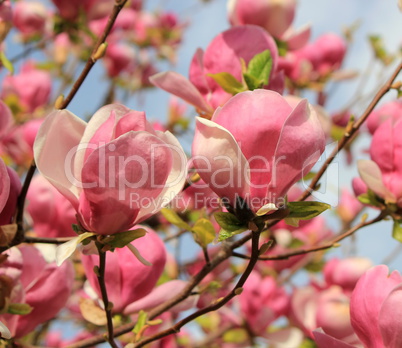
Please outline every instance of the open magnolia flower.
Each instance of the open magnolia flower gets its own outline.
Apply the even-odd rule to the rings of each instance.
[[[363,182],[359,180],[355,180],[354,184],[356,193],[362,193],[368,189],[372,190],[375,194],[383,199],[388,203],[394,203],[402,207],[402,150],[402,143],[400,135],[402,128],[402,121],[390,118],[379,126],[375,132],[371,143],[370,150],[371,160],[359,160],[358,163],[359,174]]]
[[[283,198],[291,186],[309,172],[323,151],[325,144],[325,135],[315,112],[309,105],[307,100],[302,100],[294,108],[278,93],[262,89],[239,93],[214,113],[211,121],[197,118],[196,132],[192,150],[194,164],[200,176],[219,197],[227,199],[234,208],[239,201],[244,200],[252,211],[262,214],[270,209],[274,209],[283,202]]]
[[[169,132],[155,131],[145,117],[145,113],[131,110],[120,104],[112,104],[103,107],[95,113],[88,124],[67,110],[55,110],[46,118],[39,131],[34,146],[35,161],[39,170],[71,203],[77,212],[77,218],[82,230],[107,235],[129,230],[136,224],[148,218],[170,202],[183,187],[185,180],[186,157],[182,148],[176,138]]]

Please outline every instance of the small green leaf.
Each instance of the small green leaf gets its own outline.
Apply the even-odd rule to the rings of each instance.
[[[245,227],[236,216],[230,213],[226,212],[218,212],[214,214],[214,217],[218,224],[224,229],[230,232],[236,231],[240,229],[241,228]]]
[[[223,341],[226,343],[239,343],[246,342],[249,336],[248,335],[245,329],[237,328],[236,329],[232,329],[225,332],[223,336]]]
[[[367,193],[362,194],[357,197],[359,201],[363,204],[376,206],[380,206],[382,204],[378,201],[377,197],[373,191],[369,190],[368,189]]]
[[[179,216],[176,212],[172,210],[167,208],[162,208],[161,211],[162,215],[172,224],[182,229],[184,229],[190,231],[191,229],[191,227],[181,218]]]
[[[222,73],[211,74],[207,74],[207,76],[211,77],[224,91],[233,95],[234,95],[243,91],[245,91],[245,88],[241,82],[237,80],[234,76],[229,73],[225,72],[220,72]]]
[[[329,204],[318,202],[304,201],[299,202],[289,202],[288,205],[290,212],[287,218],[296,218],[300,220],[308,220],[313,218],[319,215],[326,210],[332,208]]]
[[[11,303],[8,307],[8,309],[7,310],[9,314],[22,315],[26,315],[30,313],[33,309],[34,308],[29,305],[24,303]]]
[[[72,228],[75,233],[79,235],[80,234],[83,232],[80,227],[80,226],[76,224],[72,224]]]
[[[310,172],[304,176],[301,180],[304,181],[308,181],[314,178],[316,174],[316,172]]]
[[[299,248],[305,244],[304,242],[297,238],[293,238],[289,245],[286,247],[290,249],[295,249]]]
[[[266,50],[254,56],[250,61],[248,65],[247,74],[255,78],[263,84],[261,85],[267,85],[269,81],[269,77],[271,72],[272,66],[272,58],[269,50]]]
[[[402,220],[394,220],[392,236],[395,239],[400,242],[402,242]]]
[[[262,81],[248,73],[244,73],[243,75],[244,81],[245,81],[248,88],[250,91],[260,88],[264,85],[263,81]]]
[[[133,331],[135,334],[139,334],[139,333],[146,324],[147,320],[147,314],[145,311],[141,310],[138,315],[138,318],[134,328]]]
[[[215,239],[216,233],[215,229],[211,222],[209,220],[205,218],[200,218],[195,224],[192,229],[192,231],[194,235],[195,240],[201,247],[205,247],[209,244]]]
[[[235,235],[245,231],[249,228],[246,227],[242,227],[237,230],[232,231],[228,231],[222,228],[219,233],[218,242],[220,242],[229,238]]]
[[[113,248],[122,248],[129,244],[134,240],[144,236],[147,234],[146,230],[142,228],[138,228],[138,229],[117,233],[113,235],[113,239],[106,244],[110,245]]]
[[[2,50],[0,53],[0,61],[5,68],[12,74],[14,73],[14,69],[13,65],[9,59],[6,56]]]

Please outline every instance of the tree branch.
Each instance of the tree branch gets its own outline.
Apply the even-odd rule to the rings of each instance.
[[[328,158],[314,177],[311,182],[309,186],[303,193],[299,198],[298,201],[302,201],[311,195],[315,188],[317,184],[325,172],[336,156],[345,146],[350,141],[361,126],[366,120],[374,108],[385,94],[391,89],[394,81],[402,69],[402,61],[400,63],[386,83],[382,86],[366,109],[361,117],[353,123],[351,127],[347,129],[345,133],[338,143],[336,148],[332,152]]]

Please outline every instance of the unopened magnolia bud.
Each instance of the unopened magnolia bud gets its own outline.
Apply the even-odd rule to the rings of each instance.
[[[239,295],[243,292],[244,288],[240,287],[242,288],[239,288],[235,289],[234,293],[237,295]]]
[[[59,109],[59,111],[62,107],[64,100],[64,95],[62,94],[58,96],[56,100],[54,105],[55,109]]]
[[[101,58],[105,55],[108,44],[105,42],[98,47],[97,51],[93,54],[92,59],[94,62]]]

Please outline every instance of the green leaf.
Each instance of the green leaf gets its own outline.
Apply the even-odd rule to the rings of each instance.
[[[182,229],[184,229],[190,231],[191,229],[191,227],[182,219],[179,216],[176,212],[172,210],[167,208],[162,208],[161,211],[162,215],[172,224]]]
[[[228,231],[222,228],[219,233],[218,242],[220,242],[229,238],[235,235],[245,231],[249,228],[246,227],[243,227],[233,231]]]
[[[218,212],[214,214],[214,217],[218,224],[224,229],[230,232],[236,231],[240,229],[241,228],[245,227],[236,216],[230,213],[226,212]]]
[[[138,315],[138,318],[134,328],[133,331],[135,334],[139,334],[139,333],[146,324],[147,320],[147,314],[145,311],[141,310],[140,311]]]
[[[230,73],[224,72],[220,72],[222,73],[211,74],[207,74],[207,76],[211,77],[224,91],[233,95],[234,95],[243,91],[245,91],[245,86],[232,75]]]
[[[195,240],[201,247],[205,247],[209,244],[215,239],[216,233],[215,229],[213,225],[209,220],[205,218],[202,218],[197,221],[196,222],[192,229],[192,231],[194,235]]]
[[[107,244],[111,246],[113,248],[123,248],[134,240],[144,236],[147,233],[145,229],[141,228],[138,228],[138,229],[127,231],[122,232],[112,235],[113,239],[109,241],[108,242]]]
[[[249,336],[248,335],[245,329],[237,328],[236,329],[232,329],[225,332],[223,336],[223,341],[226,343],[239,343],[246,342]]]
[[[14,73],[14,69],[13,65],[10,60],[6,57],[3,51],[1,51],[0,54],[0,61],[5,68],[12,74]]]
[[[269,81],[269,77],[271,72],[272,66],[272,58],[269,50],[266,50],[254,56],[250,61],[248,65],[247,74],[255,78],[263,84],[261,85],[267,85]]]
[[[360,195],[357,197],[359,201],[363,204],[376,206],[380,206],[382,204],[378,201],[377,197],[373,191],[369,190],[367,191],[369,192]]]
[[[326,210],[332,208],[329,204],[318,202],[304,201],[299,202],[289,202],[288,205],[290,212],[287,218],[296,218],[300,220],[308,220],[313,218],[319,215]]]
[[[400,242],[402,242],[402,220],[394,220],[392,236],[395,239]]]
[[[264,83],[260,80],[248,73],[244,73],[243,76],[245,82],[249,90],[251,90],[251,91],[262,87]]]
[[[30,313],[33,309],[34,308],[29,305],[24,303],[11,303],[8,307],[7,311],[9,314],[22,315],[26,315]]]
[[[312,172],[314,171],[310,172],[304,176],[301,180],[302,181],[308,181],[312,179],[316,176],[316,172]]]

